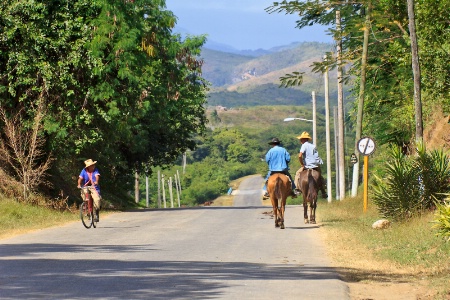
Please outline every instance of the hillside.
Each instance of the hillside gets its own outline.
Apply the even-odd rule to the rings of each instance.
[[[311,73],[311,65],[316,61],[320,61],[325,53],[331,50],[332,45],[328,44],[307,42],[271,49],[270,53],[261,55],[257,57],[233,53],[223,52],[204,48],[201,55],[204,60],[203,73],[204,78],[211,82],[212,86],[209,95],[208,103],[210,107],[219,105],[229,107],[264,105],[304,105],[311,101],[311,92],[315,91],[318,97],[318,103],[322,103],[323,95],[323,78],[322,74]],[[295,71],[304,72],[304,82],[300,87],[292,88],[280,88],[280,77]],[[336,84],[330,81],[330,99],[336,99]],[[332,78],[333,72],[329,76]]]

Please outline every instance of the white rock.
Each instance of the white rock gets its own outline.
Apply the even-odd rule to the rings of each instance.
[[[386,219],[383,219],[379,220],[373,223],[372,226],[373,229],[385,229],[389,227],[390,225],[390,221]]]

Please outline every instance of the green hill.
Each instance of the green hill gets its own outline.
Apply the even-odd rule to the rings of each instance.
[[[211,82],[212,86],[209,94],[208,105],[213,106],[219,105],[229,107],[264,105],[302,105],[311,102],[311,92],[316,91],[318,105],[323,102],[323,74],[311,73],[311,65],[316,61],[320,61],[325,53],[331,50],[332,45],[323,43],[309,42],[279,48],[271,53],[255,57],[229,53],[207,49],[203,49],[202,56],[204,60],[203,71],[204,78]],[[295,88],[279,88],[280,77],[296,71],[304,72],[302,85]],[[330,102],[333,103],[336,98],[336,82],[330,82]],[[332,78],[333,72],[329,76]]]

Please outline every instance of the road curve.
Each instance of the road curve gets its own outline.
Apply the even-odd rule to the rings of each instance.
[[[0,240],[0,299],[233,299],[313,299],[336,300],[349,299],[347,286],[342,282],[324,254],[323,245],[317,233],[319,226],[302,224],[302,207],[289,205],[286,210],[286,230],[276,229],[269,213],[272,209],[259,205],[246,206],[187,208],[179,209],[141,210],[115,214],[102,218],[97,229],[86,229],[79,222]],[[261,181],[256,187],[253,183],[239,195],[261,196]],[[253,178],[244,181],[240,186],[245,187]]]

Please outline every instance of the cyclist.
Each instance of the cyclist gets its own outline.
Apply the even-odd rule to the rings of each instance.
[[[78,180],[78,188],[88,187],[90,193],[94,203],[94,221],[99,223],[99,212],[101,208],[101,199],[99,183],[100,174],[96,166],[97,161],[93,161],[92,159],[87,159],[89,160],[84,161],[85,165],[80,174]],[[85,191],[81,189],[81,196],[84,202],[85,200]]]

